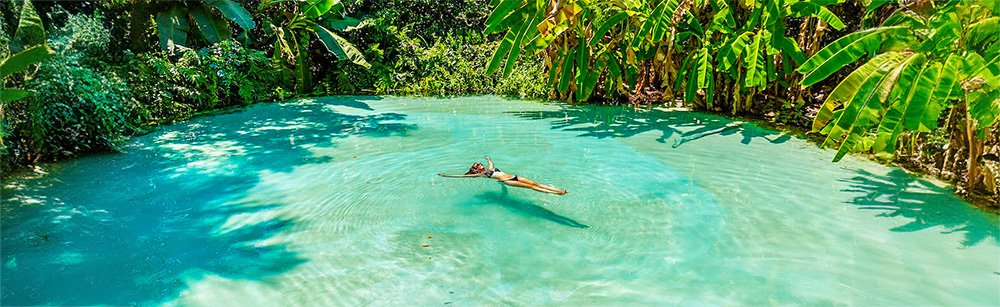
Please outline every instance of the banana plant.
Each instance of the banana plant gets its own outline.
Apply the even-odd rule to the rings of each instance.
[[[636,32],[645,20],[658,17],[654,11],[665,3],[675,3],[679,0],[646,1],[534,0],[495,0],[490,4],[495,8],[486,21],[486,33],[505,33],[487,67],[487,73],[497,73],[502,66],[504,76],[509,75],[521,53],[541,55],[545,61],[549,72],[549,84],[561,98],[581,101],[590,98],[598,84],[603,84],[603,96],[614,97],[640,88],[644,75],[643,62],[655,56],[657,42],[638,39]]]
[[[789,60],[781,61],[781,56],[802,64],[805,56],[793,40],[784,36],[786,18],[816,17],[837,29],[844,28],[843,22],[825,7],[844,0],[770,0],[762,1],[694,0],[624,1],[551,0],[493,0],[494,10],[486,22],[486,33],[506,32],[488,66],[488,73],[494,73],[502,66],[504,75],[508,75],[521,53],[541,54],[548,64],[550,84],[561,97],[570,97],[570,92],[578,100],[588,99],[600,83],[606,90],[605,95],[610,96],[638,91],[658,78],[666,86],[672,77],[677,91],[683,91],[685,101],[692,102],[699,93],[705,93],[708,106],[712,105],[718,71],[739,83],[734,92],[752,96],[743,89],[764,89],[769,82],[791,73],[794,66]],[[673,59],[675,54],[680,54],[682,64],[678,72]],[[700,20],[710,20],[706,26]],[[775,69],[783,63],[784,69]]]
[[[49,59],[53,52],[45,42],[45,31],[40,18],[29,0],[24,0],[21,6],[18,23],[14,38],[10,46],[4,49],[4,54],[0,54],[0,82],[0,111],[1,113],[3,104],[24,98],[30,94],[26,90],[15,88],[7,88],[7,78],[19,72],[25,71],[31,66]]]
[[[9,77],[28,70],[31,66],[48,60],[54,52],[47,44],[45,32],[41,19],[34,8],[30,0],[23,0],[18,17],[18,24],[12,41],[0,52],[0,92],[0,121],[3,120],[4,106],[8,103],[27,97],[30,93],[23,89],[7,87]],[[7,153],[3,137],[5,133],[2,129],[4,125],[0,125],[0,152]],[[12,6],[14,1],[9,2]]]
[[[813,123],[813,130],[827,135],[823,145],[839,147],[833,161],[839,161],[848,151],[867,150],[862,144],[871,144],[871,150],[878,154],[893,154],[899,135],[905,131],[928,132],[936,129],[943,111],[949,110],[949,116],[961,116],[967,119],[969,135],[977,134],[981,137],[987,130],[996,125],[1000,107],[1000,26],[1000,12],[995,1],[950,1],[936,7],[930,2],[923,4],[932,7],[902,6],[879,26],[849,34],[831,43],[798,67],[798,71],[804,74],[801,84],[805,86],[813,85],[827,78],[843,68],[871,54],[875,55],[846,76],[827,97]],[[978,164],[977,157],[969,156],[969,165]],[[976,142],[970,138],[969,144]]]
[[[715,0],[708,4],[680,6],[685,11],[674,11],[672,19],[680,21],[670,25],[677,28],[676,43],[678,48],[688,49],[675,82],[675,90],[683,92],[685,102],[690,103],[700,96],[704,96],[703,103],[711,109],[715,101],[717,83],[721,82],[729,88],[726,93],[732,92],[731,109],[733,113],[749,111],[755,94],[773,85],[781,85],[785,77],[793,74],[793,65],[804,62],[805,55],[794,40],[785,36],[785,22],[791,18],[814,17],[838,30],[845,28],[844,23],[826,7],[844,0],[783,0],[737,1]],[[701,11],[708,21],[705,26],[700,23],[695,11]]]
[[[239,4],[231,0],[201,0],[197,1],[185,0],[155,2],[158,12],[155,17],[156,27],[159,36],[161,48],[171,53],[188,44],[188,36],[192,31],[192,23],[209,43],[213,44],[232,38],[232,30],[228,21],[235,23],[246,32],[252,30],[256,25],[248,11]]]
[[[270,10],[273,14],[272,18],[265,21],[266,25],[265,32],[274,38],[274,50],[272,58],[285,80],[294,79],[296,88],[300,93],[311,89],[312,77],[310,69],[308,46],[314,36],[326,49],[341,60],[346,60],[366,68],[370,67],[363,54],[355,46],[339,35],[334,31],[349,31],[359,26],[360,21],[342,14],[343,4],[338,0],[277,0],[263,2],[260,7],[261,11]]]

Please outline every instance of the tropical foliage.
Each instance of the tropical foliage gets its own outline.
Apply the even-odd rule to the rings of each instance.
[[[360,20],[341,14],[343,6],[340,0],[314,0],[290,2],[276,0],[261,2],[261,9],[269,12],[273,18],[265,20],[265,33],[273,39],[273,57],[275,64],[286,81],[294,80],[296,89],[301,93],[312,89],[312,75],[308,48],[313,37],[319,40],[323,46],[341,60],[346,60],[364,67],[370,66],[361,52],[353,45],[334,31],[350,31],[360,25]]]
[[[876,27],[847,35],[832,43],[800,66],[798,70],[805,74],[802,85],[811,85],[869,54],[876,54],[841,81],[824,102],[813,123],[813,130],[827,135],[823,145],[840,147],[834,159],[839,160],[850,150],[871,150],[877,153],[890,155],[895,151],[900,136],[906,133],[930,133],[937,129],[944,113],[948,130],[956,130],[950,145],[965,148],[966,180],[970,188],[976,188],[981,179],[982,137],[996,125],[1000,110],[1000,26],[1000,12],[995,1],[951,1],[936,7],[930,2],[900,8]]]
[[[27,97],[28,92],[22,89],[14,88],[7,88],[7,78],[14,74],[24,72],[32,66],[48,59],[52,52],[51,48],[45,43],[45,31],[40,18],[30,1],[24,0],[21,5],[16,29],[13,38],[3,42],[5,46],[0,51],[0,91],[0,109],[2,104]]]
[[[154,2],[152,5],[157,6],[155,20],[161,48],[169,52],[173,52],[181,47],[187,46],[189,33],[193,32],[192,25],[198,29],[202,36],[210,45],[232,38],[232,30],[229,23],[230,20],[245,31],[251,31],[256,25],[250,14],[243,6],[231,0],[202,0],[198,1],[176,0]]]
[[[786,88],[794,66],[793,60],[800,63],[805,56],[794,40],[785,36],[787,19],[814,16],[838,29],[844,28],[843,22],[825,7],[838,1],[801,0],[735,1],[718,0],[706,1],[678,0],[646,1],[552,1],[496,0],[493,12],[487,21],[487,32],[505,32],[504,36],[488,67],[490,73],[504,67],[503,75],[510,75],[509,63],[515,61],[522,53],[541,54],[548,64],[550,85],[563,97],[588,100],[598,87],[607,98],[636,93],[648,86],[665,88],[668,99],[673,96],[673,91],[681,92],[685,102],[713,108],[716,92],[732,93],[731,109],[735,112],[747,109],[755,93],[766,88],[773,82],[782,81]]]
[[[996,90],[1000,87],[1000,64],[998,60],[1000,49],[997,33],[998,11],[984,2],[952,2],[921,14],[920,8],[905,8],[896,12],[879,26],[847,35],[829,45],[797,69],[805,74],[802,85],[812,85],[847,65],[869,54],[878,54],[855,70],[837,86],[825,101],[814,122],[813,130],[828,135],[824,144],[831,145],[840,142],[835,160],[839,160],[848,151],[855,148],[875,128],[875,136],[871,149],[877,152],[893,152],[899,135],[904,131],[929,132],[937,128],[942,111],[951,108],[966,112],[958,115],[969,118],[969,129],[981,134],[996,122],[1000,104]],[[955,104],[968,104],[962,108]]]

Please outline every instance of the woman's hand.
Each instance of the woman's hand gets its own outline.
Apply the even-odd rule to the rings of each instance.
[[[494,165],[492,160],[487,156],[484,156],[484,157],[488,162],[487,170],[488,169],[494,169]]]

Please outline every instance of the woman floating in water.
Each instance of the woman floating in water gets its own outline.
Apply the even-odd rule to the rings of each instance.
[[[437,174],[440,176],[454,178],[470,178],[483,177],[496,179],[498,181],[509,186],[532,189],[539,192],[563,195],[569,191],[559,189],[554,187],[538,183],[532,180],[503,172],[495,167],[489,157],[484,157],[488,162],[488,166],[484,167],[483,163],[474,163],[468,172],[462,175],[455,175]]]

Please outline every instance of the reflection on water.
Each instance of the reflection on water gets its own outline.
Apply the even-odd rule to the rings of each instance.
[[[995,305],[1000,299],[997,286],[1000,220],[966,205],[936,183],[857,158],[830,164],[831,152],[789,135],[707,114],[613,107],[540,104],[481,97],[444,100],[415,98],[335,97],[254,106],[240,112],[198,119],[134,139],[123,153],[91,156],[4,179],[0,221],[0,298],[5,305],[120,305],[143,304],[194,305],[541,305]],[[503,169],[573,191],[563,197],[507,187],[490,180],[447,180],[434,174],[462,170],[482,155],[491,155]]]

